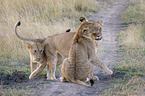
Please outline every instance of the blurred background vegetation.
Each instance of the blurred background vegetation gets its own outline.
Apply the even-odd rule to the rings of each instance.
[[[118,82],[118,85],[113,85],[112,88],[110,88],[104,91],[103,96],[109,96],[107,95],[114,96],[112,95],[119,96],[144,96],[145,92],[144,89],[145,91],[145,1],[143,0],[128,0],[130,1],[128,4],[126,9],[122,15],[122,24],[125,25],[129,26],[122,30],[118,36],[118,37],[120,40],[119,47],[120,45],[120,51],[123,53],[122,58],[118,63],[118,66],[115,67],[115,70],[123,72],[127,73],[126,74],[123,79],[120,79],[115,82]]]
[[[19,69],[18,67],[22,68],[28,67],[26,70],[29,71],[29,55],[28,51],[26,47],[25,42],[17,38],[14,32],[14,26],[16,22],[21,21],[21,25],[18,29],[18,33],[22,36],[26,37],[41,38],[39,37],[49,36],[60,33],[64,33],[66,29],[70,28],[73,30],[71,31],[76,31],[80,23],[79,18],[81,16],[89,16],[89,13],[93,12],[96,13],[106,5],[109,3],[107,0],[98,1],[96,0],[48,0],[10,0],[12,1],[6,0],[0,0],[0,29],[0,67],[1,71],[6,71],[14,68],[15,69]]]

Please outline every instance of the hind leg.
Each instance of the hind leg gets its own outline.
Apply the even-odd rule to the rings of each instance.
[[[63,56],[59,53],[57,53],[57,65],[55,66],[57,66],[61,65],[64,59],[65,59],[64,56]]]
[[[56,80],[55,71],[56,71],[56,67],[60,65],[60,63],[61,65],[63,60],[62,57],[59,57],[55,59],[50,61],[51,60],[48,60],[47,65],[48,65],[47,68],[47,81],[48,79],[52,80]],[[56,64],[56,62],[57,62],[57,63]]]
[[[49,66],[47,70],[48,70],[47,74],[49,74],[49,78],[48,76],[47,79],[54,80],[56,80],[55,74],[56,68],[56,62],[49,62],[51,61],[47,62],[48,66]]]
[[[69,65],[70,64],[68,58],[67,58],[63,61],[61,71],[62,75],[61,78],[61,82],[69,81],[70,80],[66,77],[68,77],[66,73],[67,73],[67,70],[69,70],[67,65]]]
[[[49,74],[49,78],[48,76],[47,79],[54,80],[56,80],[55,71],[56,71],[57,59],[58,61],[57,56],[57,52],[52,53],[54,54],[47,53],[46,56],[47,54],[47,64],[48,66],[47,70],[47,74]]]

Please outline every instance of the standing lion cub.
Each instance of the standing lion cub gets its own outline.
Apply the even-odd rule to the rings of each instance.
[[[90,80],[91,84],[92,85],[89,85],[85,82],[87,78],[91,72],[91,68],[92,64],[91,61],[94,59],[95,55],[95,42],[91,37],[93,33],[94,35],[94,31],[90,30],[90,27],[87,26],[93,26],[93,23],[87,22],[82,23],[79,27],[78,30],[73,39],[73,42],[71,48],[70,47],[68,58],[66,58],[63,62],[61,70],[62,74],[62,80],[60,81],[64,81],[66,80],[70,82],[87,86],[92,86],[93,84],[92,79]],[[101,34],[96,34],[99,35]]]

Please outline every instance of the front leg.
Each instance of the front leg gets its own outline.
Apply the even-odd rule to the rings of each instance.
[[[96,55],[96,58],[92,60],[91,61],[92,64],[95,65],[96,65],[104,71],[102,72],[106,72],[105,73],[110,75],[113,74],[113,71],[106,66]]]
[[[44,63],[40,63],[39,67],[32,72],[29,77],[29,79],[32,79],[36,77],[43,71],[46,66],[46,62]]]
[[[37,62],[30,61],[31,71],[31,73],[37,68],[38,64]]]

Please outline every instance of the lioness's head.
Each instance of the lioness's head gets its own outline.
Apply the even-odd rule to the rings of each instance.
[[[43,44],[39,42],[35,42],[32,44],[27,43],[26,45],[29,51],[30,57],[33,63],[34,62],[40,62],[41,59],[44,53],[43,54],[44,50],[44,44]]]
[[[95,40],[101,40],[103,38],[102,35],[102,29],[103,31],[102,27],[103,25],[102,21],[98,20],[99,21],[94,21],[92,22],[93,24],[92,28],[89,30],[92,32],[92,36],[91,37]]]
[[[92,22],[90,22],[87,20],[86,17],[80,17],[80,19],[79,20],[81,21],[81,24],[85,23],[84,25],[86,25],[87,23],[91,23],[87,25],[89,27],[89,33],[91,33],[91,38],[95,40],[101,40],[103,37],[102,37],[102,30],[104,29],[102,28],[103,27],[103,22],[99,20],[98,21],[92,21]],[[70,29],[67,29],[66,32],[70,32]],[[86,28],[83,30],[86,31]],[[86,22],[86,23],[85,22]]]
[[[97,21],[88,22],[88,20],[86,19],[86,17],[80,17],[81,24],[85,23],[86,24],[86,23],[90,23],[90,24],[88,24],[88,27],[91,27],[89,29],[90,30],[90,33],[93,33],[91,34],[92,39],[94,39],[94,40],[100,40],[104,37],[102,37],[102,30],[103,30],[102,27],[103,26],[103,22],[99,20]],[[85,23],[85,22],[87,22]],[[91,23],[92,23],[92,24]]]
[[[79,27],[77,34],[80,36],[82,36],[80,35],[90,37],[94,40],[101,40],[103,38],[102,35],[102,29],[103,23],[101,21],[97,21],[89,22],[85,20],[87,19],[83,20],[83,21]]]

